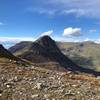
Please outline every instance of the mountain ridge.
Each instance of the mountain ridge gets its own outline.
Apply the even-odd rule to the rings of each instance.
[[[60,50],[56,44],[57,43],[48,36],[42,36],[44,37],[40,37],[39,39],[32,43],[30,43],[30,46],[31,47],[27,48],[26,52],[24,48],[25,48],[28,46],[26,44],[26,47],[24,46],[25,47],[20,50],[22,50],[22,52],[19,50],[21,53],[18,55],[16,55],[22,58],[30,61],[34,63],[39,63],[46,62],[48,63],[50,61],[58,62],[59,63],[61,67],[74,72],[81,72],[90,73],[96,75],[100,75],[100,73],[87,68],[83,68],[79,66],[63,54]],[[13,48],[16,48],[16,46],[14,46],[8,50],[12,51]],[[24,50],[24,54],[23,51],[23,49]],[[19,45],[21,44],[16,44]]]

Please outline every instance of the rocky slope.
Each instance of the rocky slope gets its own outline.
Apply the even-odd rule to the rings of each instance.
[[[35,66],[31,66],[27,67],[18,65],[15,63],[5,60],[5,63],[1,63],[0,61],[0,100],[100,100],[100,79],[98,76],[97,78],[89,75],[87,74],[82,74],[78,75],[73,73],[69,71],[67,72],[63,72],[53,71],[42,68]]]

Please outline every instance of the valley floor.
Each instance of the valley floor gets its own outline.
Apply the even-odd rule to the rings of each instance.
[[[8,60],[7,64],[5,63],[0,63],[0,100],[100,100],[100,81],[99,77],[97,78],[87,75],[76,75],[70,72],[61,72],[53,71],[37,67],[32,66],[26,67],[17,64],[13,62],[9,62]]]

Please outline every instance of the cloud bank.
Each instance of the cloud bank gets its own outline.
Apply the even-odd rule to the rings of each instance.
[[[26,37],[21,38],[17,37],[0,37],[0,43],[7,43],[11,42],[12,43],[16,43],[22,41],[34,41],[34,39],[29,37],[26,38]]]
[[[39,2],[36,0],[34,0],[33,7],[31,10],[33,9],[33,11],[34,11],[41,14],[56,15],[63,14],[67,15],[72,14],[76,16],[77,17],[83,16],[87,17],[92,18],[100,19],[100,9],[99,11],[100,7],[100,0],[51,0],[47,1],[43,0],[39,0]]]

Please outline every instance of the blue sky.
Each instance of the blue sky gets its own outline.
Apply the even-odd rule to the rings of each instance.
[[[45,35],[50,35],[54,39],[60,41],[75,41],[73,42],[80,41],[85,41],[90,40],[98,42],[100,42],[100,0],[55,0],[48,0],[50,1],[44,0],[0,0],[0,43],[4,44],[7,48],[8,47],[20,41],[33,41],[39,37]]]

